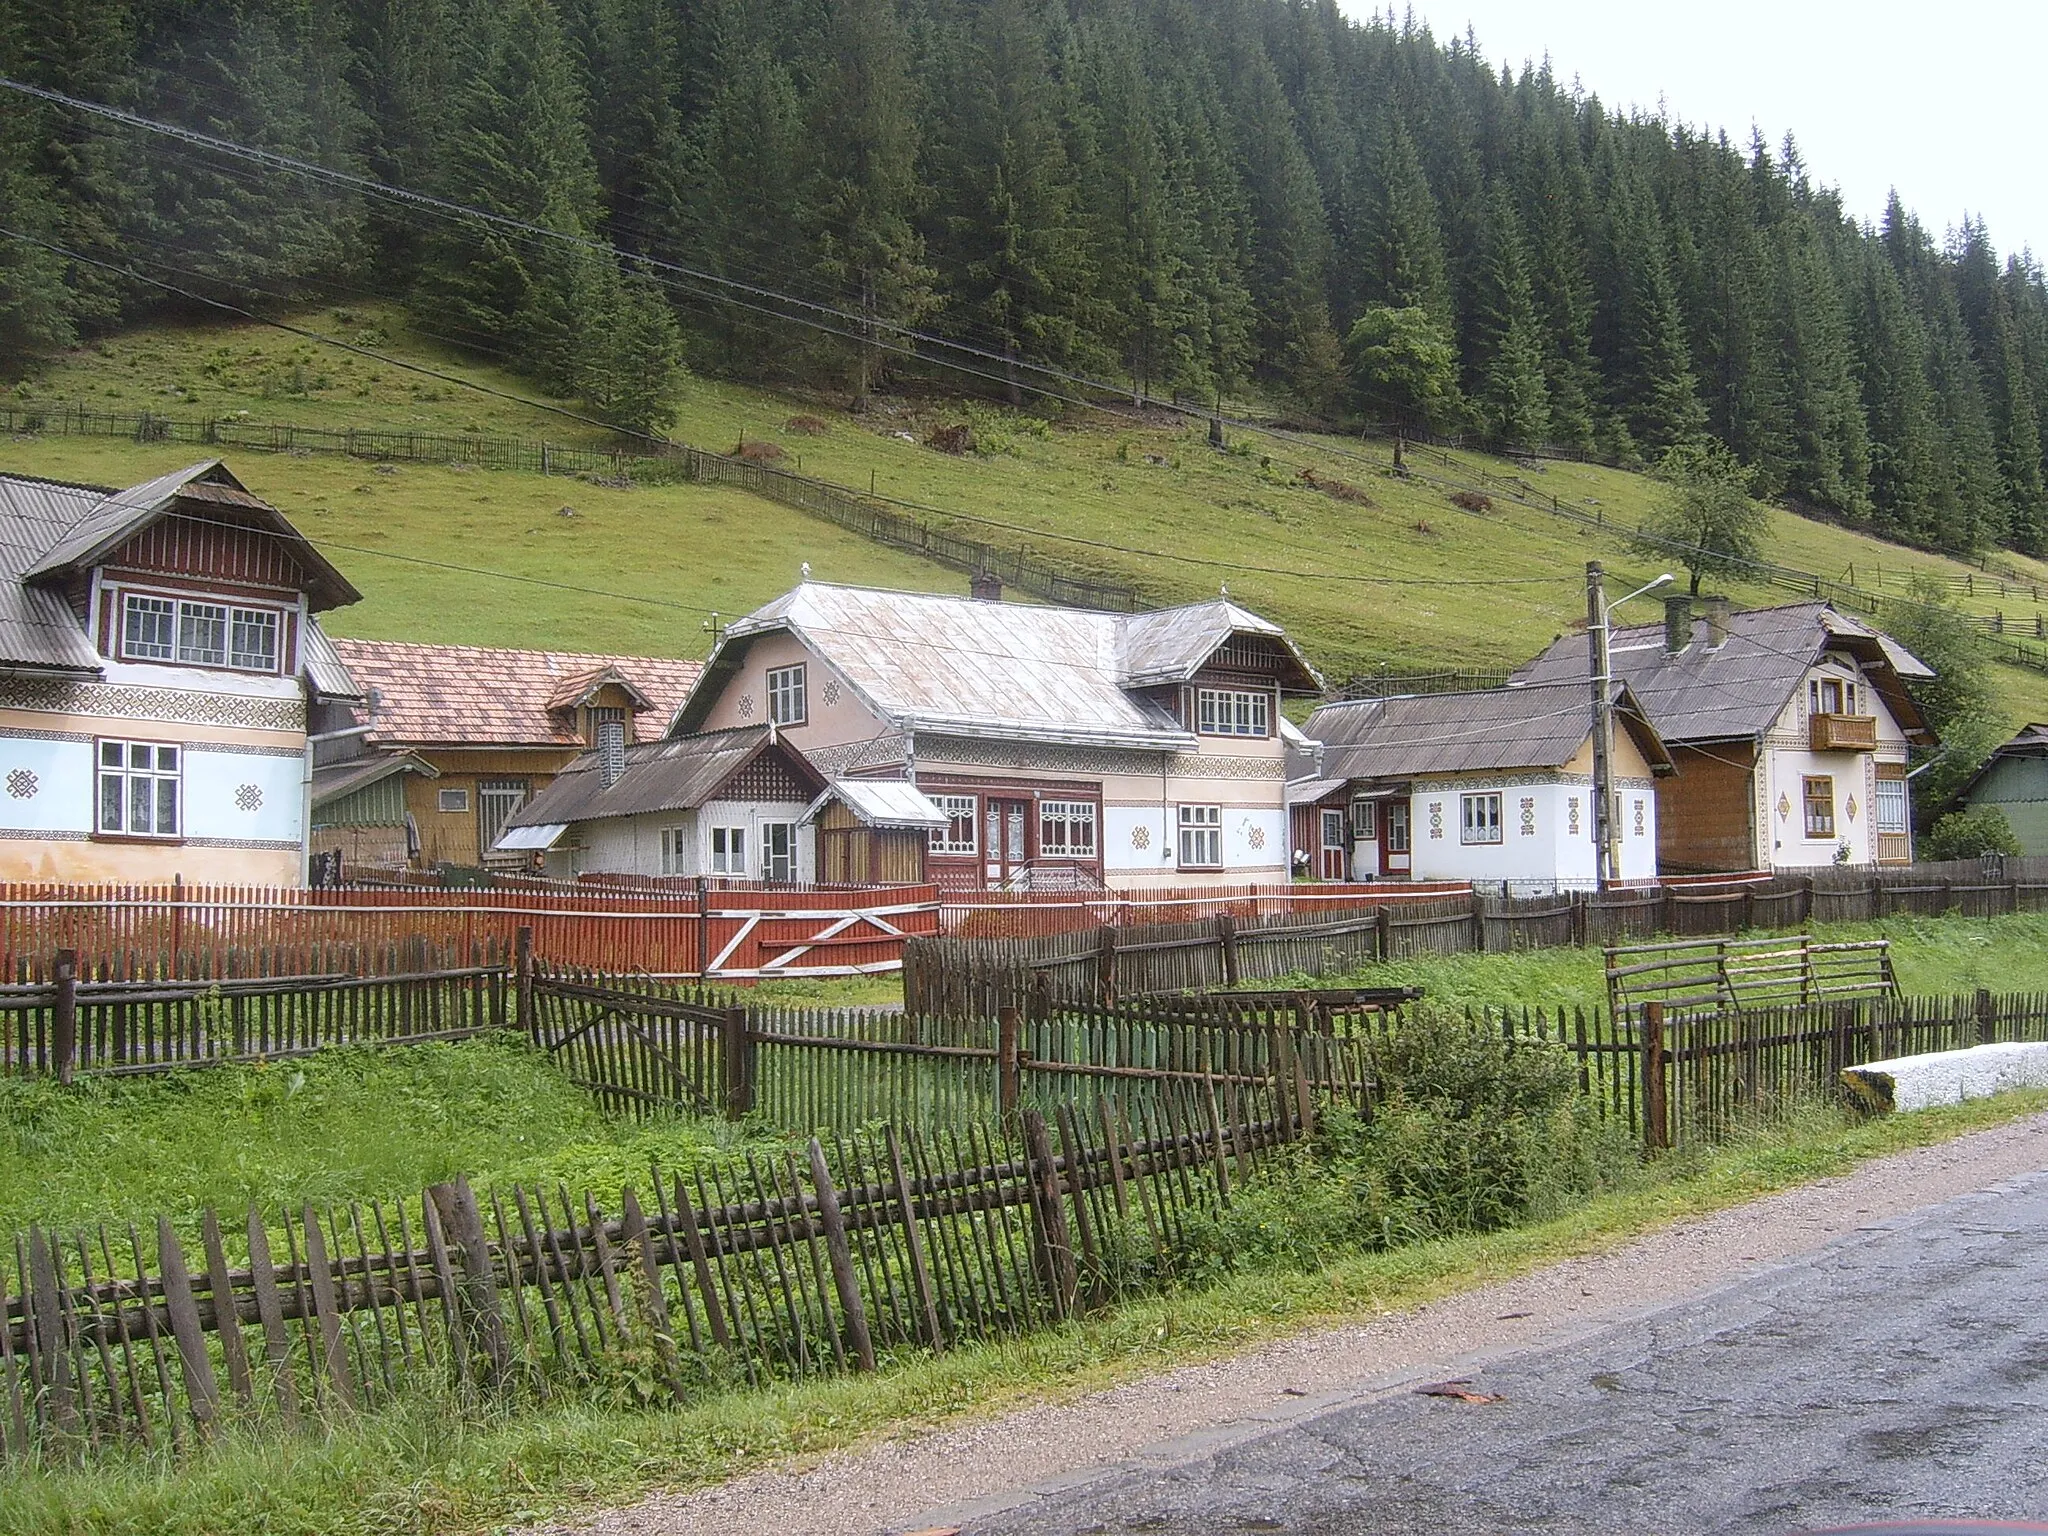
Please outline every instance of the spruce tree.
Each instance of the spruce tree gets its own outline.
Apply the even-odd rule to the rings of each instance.
[[[1640,171],[1621,158],[1609,139],[1605,172],[1606,219],[1601,235],[1594,347],[1601,360],[1609,406],[1632,445],[1658,452],[1696,435],[1704,425],[1704,411],[1698,400],[1669,273],[1658,211]]]
[[[1496,185],[1488,199],[1475,281],[1472,350],[1468,360],[1467,386],[1484,431],[1511,444],[1539,446],[1549,439],[1550,409],[1544,374],[1541,328],[1537,320],[1519,222],[1505,186]]]
[[[1415,144],[1391,104],[1382,110],[1371,157],[1370,198],[1366,213],[1369,302],[1390,308],[1421,308],[1447,333],[1454,323],[1445,252],[1435,199],[1425,178]]]

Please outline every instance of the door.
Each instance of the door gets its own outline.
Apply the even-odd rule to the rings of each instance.
[[[788,822],[765,822],[761,827],[763,850],[763,878],[772,883],[793,883],[797,877],[796,858],[796,824]]]
[[[1410,848],[1410,804],[1403,799],[1385,802],[1382,813],[1381,870],[1382,875],[1409,875],[1412,867]]]
[[[989,798],[985,803],[985,883],[992,887],[1003,886],[1022,874],[1028,859],[1028,835],[1031,807],[1028,801]]]
[[[1320,813],[1321,841],[1318,876],[1323,881],[1342,882],[1348,879],[1347,814],[1343,809],[1324,808]]]

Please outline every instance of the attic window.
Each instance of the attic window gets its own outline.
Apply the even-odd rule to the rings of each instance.
[[[132,592],[123,595],[121,653],[123,660],[171,662],[275,674],[279,669],[281,615],[278,610],[172,599]]]
[[[608,786],[616,782],[623,774],[625,767],[626,725],[625,711],[616,707],[591,710],[593,745],[599,756],[600,771],[604,783]]]
[[[1262,737],[1269,735],[1270,695],[1260,692],[1202,688],[1197,690],[1197,727],[1200,734],[1233,736]]]
[[[780,726],[803,724],[807,719],[806,705],[805,668],[802,664],[788,667],[772,669],[767,672],[768,712],[770,722]]]

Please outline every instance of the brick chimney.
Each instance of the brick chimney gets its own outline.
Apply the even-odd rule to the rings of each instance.
[[[1665,597],[1665,652],[1675,655],[1686,649],[1692,639],[1692,599],[1686,595],[1674,595]]]
[[[1003,594],[1003,585],[999,577],[989,570],[984,569],[973,574],[970,578],[970,595],[974,600],[989,602],[1001,602]]]
[[[1713,595],[1705,599],[1705,615],[1708,633],[1708,650],[1717,650],[1724,646],[1729,638],[1728,624],[1731,602],[1726,595]]]

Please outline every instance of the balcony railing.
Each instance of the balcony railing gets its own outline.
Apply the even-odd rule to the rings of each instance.
[[[1810,717],[1810,749],[1816,752],[1857,751],[1874,750],[1877,744],[1875,716],[1831,713],[1816,713]]]

